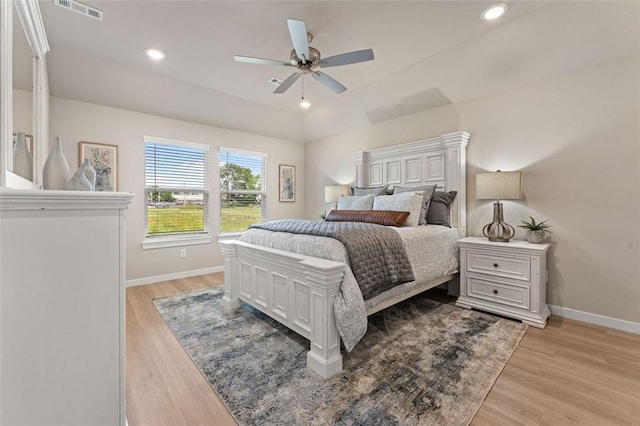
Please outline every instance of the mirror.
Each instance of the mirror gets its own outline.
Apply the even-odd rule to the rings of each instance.
[[[33,175],[34,164],[33,137],[33,54],[15,9],[14,10],[12,69],[13,69],[13,91],[12,108],[13,120],[12,143],[10,151],[7,156],[7,169],[32,182],[36,181]],[[24,133],[24,139],[18,143],[18,133]],[[32,164],[29,171],[25,164],[27,159]],[[13,164],[16,155],[18,164]]]
[[[0,75],[0,112],[0,186],[21,189],[38,189],[42,182],[42,170],[48,146],[49,93],[45,54],[49,49],[40,11],[37,0],[14,0],[12,1],[0,1],[0,55],[2,71]],[[16,136],[16,152],[19,144],[27,147],[23,154],[31,157],[32,169],[30,173],[14,173],[23,168],[14,163],[14,132]],[[31,138],[17,135],[23,133]]]

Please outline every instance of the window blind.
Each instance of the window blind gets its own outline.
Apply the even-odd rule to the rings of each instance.
[[[208,164],[207,159],[208,147],[204,146],[200,147],[176,141],[169,143],[152,140],[145,138],[145,184],[147,219],[147,236],[200,233],[208,233]]]
[[[264,189],[265,154],[247,153],[220,149],[220,174],[219,179],[221,203],[221,232],[237,232],[246,230],[251,224],[264,221],[264,208],[266,196]]]

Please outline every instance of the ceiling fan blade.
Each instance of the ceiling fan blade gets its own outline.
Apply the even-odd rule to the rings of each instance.
[[[310,58],[309,51],[309,47],[306,27],[303,21],[292,19],[287,19],[287,22],[293,46],[299,58],[304,60],[305,63]]]
[[[272,65],[281,66],[279,65],[289,66],[293,66],[289,62],[285,62],[276,60],[260,58],[243,56],[235,55],[234,60],[238,62],[250,63],[255,64]]]
[[[273,93],[280,94],[284,93],[287,89],[293,85],[300,77],[302,73],[296,72],[292,74],[286,79],[275,89]]]
[[[337,94],[344,92],[344,91],[348,89],[336,80],[328,75],[319,71],[311,72],[311,76],[325,86]]]
[[[352,64],[357,63],[369,61],[374,59],[373,49],[365,49],[363,50],[355,51],[324,58],[318,64],[323,67],[329,67]]]

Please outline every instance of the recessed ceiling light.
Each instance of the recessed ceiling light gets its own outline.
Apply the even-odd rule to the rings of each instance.
[[[157,49],[151,48],[145,48],[145,53],[151,58],[155,60],[161,60],[165,58],[166,56],[163,52]]]
[[[490,21],[490,20],[494,20],[502,16],[506,11],[508,7],[506,3],[497,3],[492,5],[488,8],[483,11],[482,15],[482,19]]]

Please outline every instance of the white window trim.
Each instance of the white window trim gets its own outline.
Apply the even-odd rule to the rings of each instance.
[[[205,157],[208,163],[205,173],[205,192],[207,195],[207,223],[204,224],[205,228],[205,232],[192,234],[186,233],[182,234],[150,236],[146,234],[147,227],[148,207],[146,204],[146,182],[145,185],[145,206],[144,210],[145,214],[145,219],[144,236],[141,244],[142,250],[176,247],[203,244],[210,244],[213,240],[210,232],[211,226],[212,198],[210,181],[211,177],[213,160],[212,157],[212,150],[210,145],[157,137],[143,136],[143,144],[156,142],[172,145],[179,145],[205,149]]]
[[[190,235],[186,234],[180,234],[172,236],[165,236],[147,237],[141,242],[142,250],[174,247],[204,244],[209,244],[213,241],[210,233],[205,234]]]

